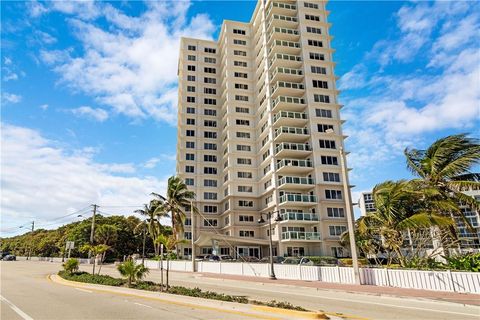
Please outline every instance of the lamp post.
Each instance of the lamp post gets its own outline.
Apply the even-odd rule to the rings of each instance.
[[[271,222],[273,213],[277,212],[277,216],[275,219],[276,223],[282,220],[283,219],[279,216],[278,211],[273,211],[275,212],[270,212],[265,214],[265,215],[269,222],[269,244],[270,264],[270,272],[269,277],[272,281],[277,279],[275,275],[274,269],[273,256],[273,251],[272,230],[272,226]],[[257,223],[265,223],[265,221],[263,217],[264,213],[260,213],[260,218]]]

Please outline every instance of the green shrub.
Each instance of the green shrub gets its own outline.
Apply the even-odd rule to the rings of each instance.
[[[258,305],[262,305],[271,307],[300,311],[310,311],[300,306],[295,306],[288,302],[277,302],[276,300],[272,300],[268,302],[266,302],[255,300],[251,300],[250,303]]]
[[[130,259],[122,263],[117,266],[117,269],[123,277],[124,276],[127,280],[129,288],[131,286],[133,282],[136,282],[140,280],[149,273],[149,269],[144,266],[145,265],[140,264],[136,264],[134,260]]]
[[[316,265],[321,265],[319,266],[326,265],[337,265],[338,263],[338,259],[334,257],[326,256],[307,256],[304,258],[307,258],[313,262],[315,266]]]
[[[139,281],[132,287],[134,288],[142,290],[155,291],[160,291],[161,287],[160,285],[151,281]]]
[[[344,266],[351,266],[353,265],[353,261],[352,258],[343,258],[339,259],[341,265]],[[358,258],[358,262],[359,266],[368,266],[369,264],[368,260],[365,258]]]
[[[199,288],[189,288],[178,286],[173,286],[168,289],[168,293],[187,296],[203,298],[224,301],[231,302],[244,303],[248,303],[248,299],[243,296],[237,296],[227,295],[210,291],[203,291]]]
[[[79,282],[97,284],[115,286],[122,286],[125,284],[125,280],[111,277],[106,275],[95,275],[85,272],[80,272],[68,273],[64,271],[61,271],[57,274],[61,277],[67,280],[75,281]]]
[[[447,261],[448,268],[455,270],[463,271],[480,272],[480,253],[470,253],[468,254],[450,257],[445,257]]]
[[[71,274],[79,270],[79,263],[78,259],[72,258],[70,258],[64,263],[62,265],[66,273]]]

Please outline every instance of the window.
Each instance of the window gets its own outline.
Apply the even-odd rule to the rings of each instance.
[[[185,180],[185,184],[188,186],[193,186],[194,184],[194,179],[192,178],[186,178]]]
[[[333,208],[327,207],[327,213],[328,217],[339,218],[343,218],[345,217],[344,213],[344,209],[342,208]]]
[[[211,192],[204,192],[204,199],[207,200],[217,200],[217,193]]]
[[[187,81],[196,81],[196,80],[195,76],[191,75],[187,75]]]
[[[205,131],[204,134],[204,138],[216,139],[217,137],[217,133],[215,132]]]
[[[204,161],[207,162],[217,162],[217,156],[213,155],[204,155]]]
[[[244,158],[237,158],[237,164],[244,165],[251,165],[252,163],[252,159]]]
[[[328,82],[326,81],[316,80],[311,81],[313,82],[313,87],[315,88],[319,88],[328,89]]]
[[[338,165],[338,158],[333,156],[321,156],[321,163],[324,165]]]
[[[318,16],[310,15],[306,14],[305,17],[306,20],[319,21],[320,21],[320,17]]]
[[[248,132],[236,132],[236,137],[239,138],[250,138],[250,133]]]
[[[187,48],[188,50],[192,51],[196,51],[196,46],[192,45],[188,45]]]
[[[268,189],[272,184],[272,180],[269,180],[265,182],[264,185],[264,189]]]
[[[215,68],[205,67],[204,70],[205,73],[210,73],[214,74],[216,73],[216,69]]]
[[[217,180],[205,179],[204,180],[204,187],[217,187]]]
[[[217,115],[216,110],[210,109],[205,109],[204,111],[204,115],[211,116],[215,116]]]
[[[236,95],[235,96],[235,100],[238,101],[249,101],[249,100],[248,96]]]
[[[217,127],[217,122],[213,120],[204,120],[204,126],[207,127]]]
[[[249,193],[253,192],[253,187],[251,186],[238,186],[238,192],[245,192]]]
[[[242,207],[253,207],[253,201],[251,200],[239,200],[238,203],[239,206]]]
[[[323,54],[315,53],[310,52],[309,55],[310,59],[315,60],[319,60],[323,61],[325,60],[325,56]]]
[[[308,43],[309,46],[322,47],[323,47],[323,45],[322,41],[308,39],[307,43]]]
[[[323,124],[317,124],[317,125],[318,132],[322,132],[324,133],[328,131],[326,130],[333,130],[333,125]]]
[[[322,32],[320,28],[310,27],[307,26],[306,29],[308,33],[321,34],[322,34]]]
[[[251,150],[251,146],[247,145],[236,145],[237,151],[243,151],[250,152]]]
[[[249,108],[243,107],[236,107],[235,110],[238,113],[247,113],[248,115],[249,111]]]
[[[312,3],[304,2],[304,6],[308,8],[317,9],[319,8],[318,4]]]
[[[217,168],[211,167],[204,167],[204,174],[217,174]]]
[[[246,230],[240,230],[239,232],[239,236],[242,237],[254,237],[254,231],[249,230],[245,231]]]
[[[210,53],[214,54],[216,53],[216,49],[212,48],[204,48],[204,52],[206,53]]]
[[[187,102],[190,103],[195,103],[195,97],[187,96]]]
[[[188,61],[196,61],[196,56],[192,55],[188,55],[187,58]]]
[[[345,231],[346,233],[347,227],[345,226],[329,226],[329,232],[330,236],[341,236]]]
[[[213,205],[206,205],[205,204],[203,212],[204,211],[206,213],[217,213],[218,209],[218,207]]]
[[[216,99],[204,98],[204,104],[209,105],[216,105]]]
[[[215,84],[216,84],[216,80],[215,78],[205,77],[204,78],[204,83]]]
[[[190,161],[194,161],[195,159],[195,154],[191,153],[187,153],[186,156],[186,160]]]
[[[315,66],[311,66],[311,72],[317,74],[325,74],[326,76],[327,72],[325,67],[323,67]]]
[[[216,62],[216,58],[206,57],[204,59],[205,64],[206,63],[211,63],[215,64]]]
[[[195,114],[195,108],[193,107],[187,107],[187,114]]]
[[[242,222],[254,222],[254,216],[252,215],[239,215],[239,221]]]
[[[193,65],[187,65],[187,70],[190,71],[196,71],[196,67]]]
[[[316,109],[315,112],[317,117],[332,118],[332,112],[331,110],[323,109]]]
[[[195,142],[191,141],[186,141],[186,148],[190,148],[194,149],[195,147]]]
[[[213,143],[204,143],[204,149],[207,150],[217,150],[217,145]]]
[[[265,174],[271,170],[271,164],[269,163],[265,168],[264,166],[263,173]]]
[[[245,30],[237,29],[233,29],[233,33],[235,34],[246,35],[246,31]]]
[[[247,52],[245,51],[238,50],[234,50],[234,55],[241,56],[247,56]]]
[[[191,240],[192,238],[192,233],[190,232],[184,232],[184,239]]]
[[[323,180],[327,182],[340,182],[340,175],[337,173],[327,172],[323,172]]]
[[[191,226],[191,218],[186,218],[185,221],[184,225],[187,226]]]
[[[235,88],[238,89],[248,90],[248,85],[246,84],[241,84],[235,83]]]
[[[235,72],[234,73],[234,77],[240,78],[244,78],[246,79],[248,78],[248,74],[247,73]]]
[[[195,125],[195,119],[189,118],[186,119],[186,124],[189,125]]]
[[[247,62],[239,61],[234,61],[234,66],[247,67]]]
[[[194,166],[185,166],[185,172],[190,173],[194,173]]]
[[[192,137],[195,136],[195,130],[186,130],[186,136]]]
[[[194,86],[187,86],[187,92],[195,92],[196,91]]]
[[[248,125],[250,125],[250,121],[248,120],[240,119],[236,119],[236,125],[250,126]]]
[[[246,45],[247,43],[246,41],[237,39],[234,39],[233,43],[237,45]]]
[[[204,93],[207,94],[216,94],[216,89],[212,88],[204,88]]]
[[[242,178],[251,179],[252,177],[252,173],[250,172],[237,172],[237,176],[238,178]]]
[[[203,226],[206,227],[214,227],[218,226],[218,220],[216,219],[204,219],[203,222]]]
[[[325,195],[326,199],[342,199],[342,191],[340,190],[327,190],[329,189],[325,190]]]
[[[329,149],[336,149],[336,144],[334,140],[321,140],[323,139],[319,140],[319,144],[320,148]]]

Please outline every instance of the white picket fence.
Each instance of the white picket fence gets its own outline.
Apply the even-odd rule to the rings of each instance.
[[[62,258],[56,257],[30,257],[30,260],[33,261],[56,262],[62,262]],[[85,258],[76,258],[79,262],[81,264],[90,264],[90,260]],[[20,256],[16,258],[18,259],[16,260],[26,260],[27,258],[28,257]],[[65,257],[64,259],[65,261],[69,259]],[[98,258],[97,261],[97,265],[99,261],[99,259]]]
[[[436,271],[410,270],[378,268],[360,268],[360,276],[362,284],[380,286],[441,291],[480,294],[480,273],[468,272]],[[326,267],[276,264],[274,266],[276,277],[280,279],[318,281],[346,284],[354,284],[354,278],[353,267]],[[215,262],[197,261],[195,269],[199,272],[246,276],[268,277],[270,265],[263,263]],[[169,270],[192,272],[192,261],[177,260],[169,262]],[[160,269],[160,261],[145,260],[145,266],[151,269]],[[167,262],[163,261],[163,267],[167,268]],[[141,264],[141,259],[136,261]]]

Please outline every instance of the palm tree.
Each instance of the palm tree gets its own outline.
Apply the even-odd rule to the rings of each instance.
[[[103,244],[109,247],[109,249],[110,249],[117,239],[118,235],[118,227],[114,225],[107,224],[103,224],[98,227],[95,231],[95,239],[97,243]],[[98,274],[100,274],[101,268],[103,263],[105,259],[106,254],[108,250],[107,250],[102,253],[102,256],[100,262],[100,266],[98,272]]]
[[[155,255],[159,255],[159,245],[157,241],[156,241],[161,232],[160,218],[167,215],[160,210],[157,210],[160,204],[158,200],[152,200],[149,204],[145,204],[143,209],[139,209],[134,211],[135,213],[140,214],[147,218],[136,226],[135,230],[137,231],[141,228],[142,230],[145,224],[149,235],[153,242],[154,246]]]
[[[141,264],[135,264],[135,263],[132,259],[128,259],[128,260],[121,264],[117,266],[117,268],[121,275],[127,278],[129,288],[130,287],[131,287],[132,282],[136,282],[137,280],[141,280],[145,275],[149,273],[149,269],[144,266]]]
[[[169,262],[171,254],[176,251],[175,250],[176,246],[179,244],[187,243],[188,242],[184,239],[179,240],[174,236],[176,235],[169,235],[167,236],[162,234],[158,237],[157,241],[159,244],[163,244],[164,248],[166,249],[167,257],[166,279],[166,286],[168,290],[169,284]]]
[[[453,225],[453,219],[439,214],[435,211],[430,211],[428,207],[422,206],[422,202],[419,201],[422,193],[416,190],[414,185],[407,181],[402,180],[398,181],[387,181],[376,186],[373,191],[373,194],[376,210],[360,218],[357,222],[358,232],[361,238],[367,238],[376,235],[380,237],[383,249],[389,254],[389,265],[393,257],[392,253],[396,256],[402,266],[405,265],[406,259],[400,250],[403,246],[405,233],[409,230],[424,229],[433,226],[440,226],[444,227]]]
[[[92,273],[94,276],[95,272],[96,259],[98,255],[102,254],[107,251],[110,247],[104,244],[94,245],[88,244],[84,244],[80,249],[81,252],[91,252],[93,257],[93,268]]]
[[[195,192],[188,190],[187,186],[181,178],[177,176],[173,176],[168,179],[167,193],[165,197],[156,193],[151,193],[155,197],[159,204],[155,211],[156,212],[161,212],[162,214],[169,213],[171,214],[171,218],[172,230],[176,238],[179,239],[179,235],[183,234],[185,217],[186,217],[185,208],[191,206],[191,202],[195,199]],[[192,210],[196,211],[195,206]]]

